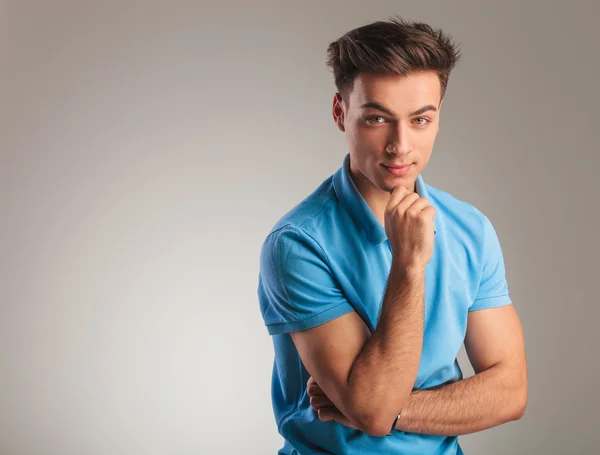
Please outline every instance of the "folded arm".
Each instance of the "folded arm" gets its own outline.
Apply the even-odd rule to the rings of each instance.
[[[476,374],[471,377],[434,390],[417,390],[412,393],[396,426],[397,430],[408,432],[442,435],[462,435],[487,429],[523,417],[527,402],[528,386],[526,359],[522,328],[515,308],[512,304],[495,308],[473,311],[469,313],[465,345],[466,352]]]
[[[291,337],[307,370],[335,406],[343,412],[355,428],[374,436],[383,436],[388,434],[398,410],[404,406],[411,392],[417,374],[422,349],[424,316],[424,270],[409,272],[405,270],[397,270],[392,266],[377,328],[371,333],[360,316],[354,311],[321,325],[307,330],[292,332]]]
[[[500,307],[469,312],[465,348],[476,375],[434,390],[415,390],[411,394],[394,429],[406,432],[450,436],[472,433],[496,426],[522,417],[526,409],[528,388],[526,359],[522,328],[517,314],[512,304]],[[335,420],[343,424],[352,426],[343,414],[328,398],[314,381],[309,381],[309,392],[312,407],[319,410],[319,415],[322,420]]]

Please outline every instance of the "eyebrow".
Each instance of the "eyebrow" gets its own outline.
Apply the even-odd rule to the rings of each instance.
[[[395,113],[376,102],[369,102],[362,105],[361,106],[362,109],[373,108],[381,111],[391,116],[396,117]],[[413,116],[423,114],[424,112],[431,111],[437,112],[437,108],[433,105],[429,104],[418,109],[410,113],[409,116]]]

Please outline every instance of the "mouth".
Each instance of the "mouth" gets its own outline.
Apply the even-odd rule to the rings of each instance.
[[[413,163],[409,163],[411,164],[401,165],[393,165],[389,166],[382,164],[382,165],[387,171],[393,175],[398,176],[404,176],[411,168]]]

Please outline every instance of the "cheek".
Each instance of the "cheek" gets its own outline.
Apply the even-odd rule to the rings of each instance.
[[[369,136],[365,129],[353,123],[350,128],[347,128],[346,133],[346,137],[349,144],[355,149],[360,150],[366,148],[370,141]]]
[[[356,133],[356,142],[362,145],[367,148],[374,149],[380,149],[386,145],[389,135],[385,128],[381,127],[374,128],[364,127],[359,127],[355,129]]]
[[[432,148],[437,134],[437,128],[431,128],[421,132],[422,133],[415,136],[415,141],[424,152]]]

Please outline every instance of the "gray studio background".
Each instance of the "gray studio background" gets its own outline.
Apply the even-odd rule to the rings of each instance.
[[[396,13],[443,28],[462,44],[463,58],[451,76],[433,156],[423,175],[427,182],[475,205],[490,217],[501,239],[511,294],[524,326],[529,366],[530,392],[527,413],[521,421],[459,438],[466,454],[596,454],[600,444],[598,256],[599,195],[598,104],[598,4],[592,1],[434,1],[110,2],[16,1],[0,2],[0,451],[1,455],[275,454],[282,444],[271,411],[270,388],[273,348],[261,317],[256,294],[259,248],[273,223],[339,167],[347,150],[343,134],[336,129],[329,113],[335,86],[324,59],[327,45],[349,29]],[[463,351],[459,359],[466,377],[472,373]]]

